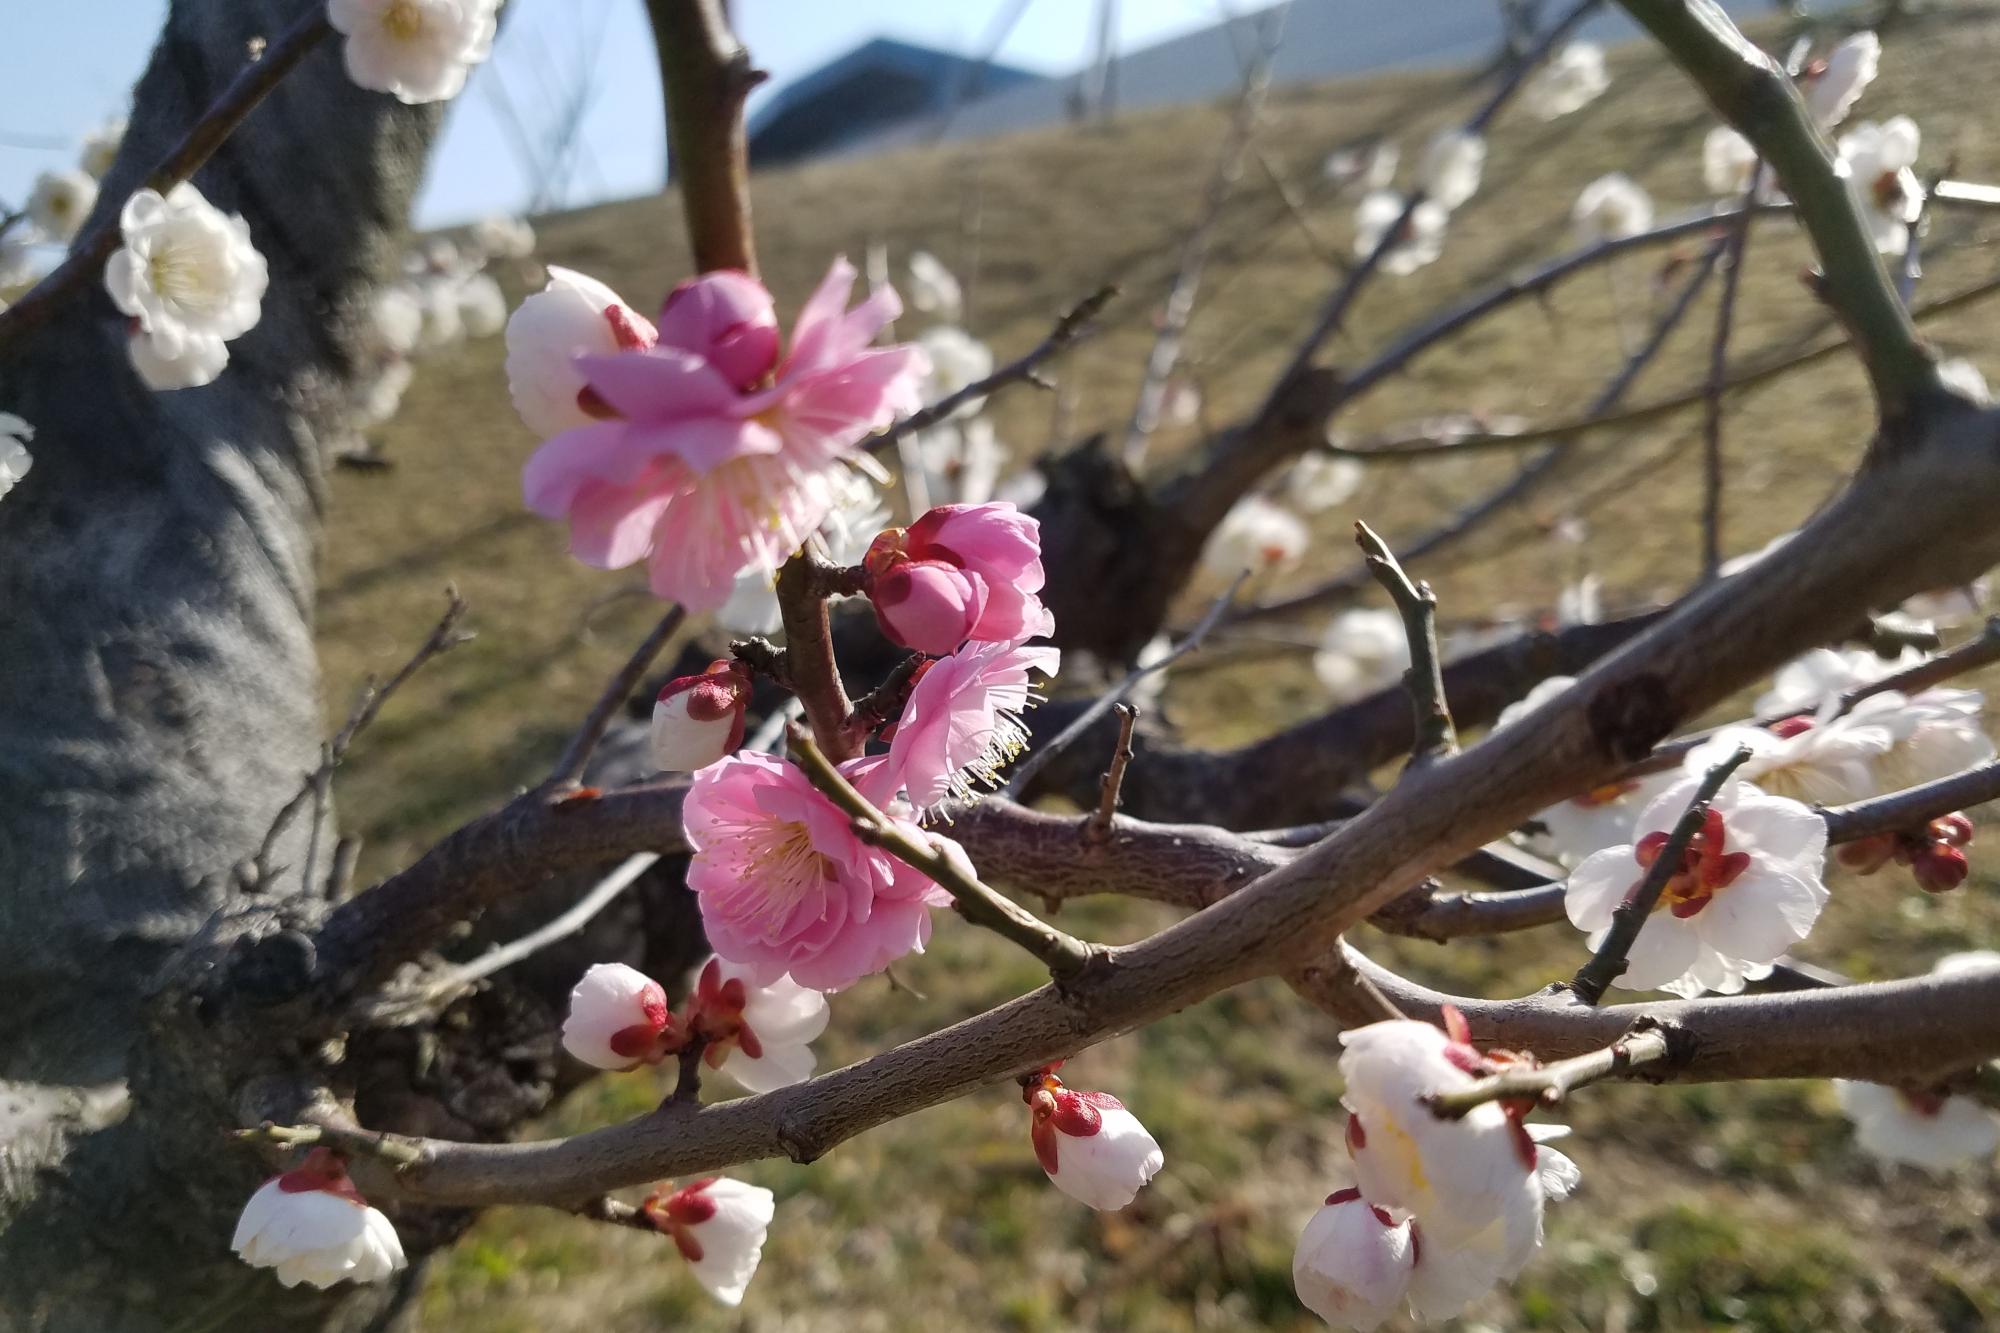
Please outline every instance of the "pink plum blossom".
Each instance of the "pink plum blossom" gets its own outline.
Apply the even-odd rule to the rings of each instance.
[[[1118,1099],[1106,1093],[1068,1089],[1049,1066],[1024,1081],[1023,1098],[1032,1111],[1031,1136],[1038,1161],[1059,1190],[1101,1212],[1123,1209],[1163,1166],[1164,1158],[1158,1142]]]
[[[901,311],[893,290],[880,289],[852,311],[844,310],[856,274],[840,259],[800,313],[786,354],[765,334],[754,281],[740,274],[710,273],[679,289],[664,311],[656,345],[575,357],[596,421],[561,432],[535,452],[523,472],[527,507],[546,517],[568,520],[572,553],[586,564],[613,570],[647,559],[653,592],[695,611],[715,610],[729,597],[739,573],[773,570],[811,535],[832,507],[849,464],[864,461],[855,446],[869,434],[916,407],[924,354],[914,347],[870,348],[874,336]]]
[[[950,653],[965,641],[1014,642],[1053,633],[1053,618],[1037,597],[1045,582],[1038,521],[1005,501],[933,507],[907,529],[888,529],[875,539],[863,561],[869,576],[869,593],[884,633],[901,645],[932,654]]]
[[[1613,984],[1630,989],[1667,989],[1683,994],[1741,991],[1746,977],[1774,962],[1809,932],[1829,894],[1822,881],[1826,843],[1826,823],[1803,803],[1766,794],[1734,776],[1718,792],[1703,823],[1630,950],[1627,970]],[[1655,799],[1636,819],[1633,845],[1608,848],[1587,858],[1568,878],[1565,902],[1567,914],[1595,948],[1609,930],[1615,910],[1646,873],[1688,807],[1703,778],[1690,775]]]
[[[1026,748],[1028,734],[1019,717],[1037,699],[1028,686],[1030,670],[1052,677],[1061,665],[1059,649],[1003,643],[975,644],[924,667],[897,723],[882,781],[886,786],[904,790],[912,804],[925,808],[954,795],[967,800],[976,795],[975,782],[998,787],[1001,769]]]
[[[696,772],[683,807],[684,832],[694,855],[687,874],[688,887],[697,895],[707,937],[719,957],[742,966],[761,985],[788,973],[801,986],[824,991],[838,990],[923,946],[930,933],[929,907],[949,903],[949,895],[921,873],[855,836],[849,818],[813,787],[803,772],[782,759],[746,751]],[[881,805],[880,760],[863,760],[842,767],[863,793]]]

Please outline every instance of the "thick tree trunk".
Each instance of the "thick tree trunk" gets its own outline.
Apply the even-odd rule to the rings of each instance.
[[[254,1156],[223,1144],[232,1051],[165,1047],[199,1023],[184,983],[158,989],[162,966],[236,894],[236,873],[318,754],[319,694],[311,631],[324,433],[338,425],[348,388],[349,341],[364,319],[371,287],[393,260],[436,116],[353,86],[331,41],[308,57],[196,178],[209,200],[244,216],[272,271],[262,319],[212,387],[151,394],[127,366],[123,322],[98,286],[0,356],[0,402],[37,426],[34,473],[0,507],[0,1015],[0,1329],[361,1328],[381,1318],[403,1287],[296,1294],[228,1258],[231,1218],[261,1174]],[[131,131],[97,212],[105,219],[250,56],[314,6],[313,0],[177,0],[136,96]],[[310,818],[297,821],[274,858],[290,869],[262,896],[311,910],[298,883]]]

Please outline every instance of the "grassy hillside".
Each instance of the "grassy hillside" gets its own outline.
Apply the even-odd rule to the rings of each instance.
[[[1342,1164],[1333,1027],[1274,982],[1244,988],[1082,1057],[1078,1082],[1117,1089],[1166,1144],[1169,1168],[1128,1214],[1103,1218],[1066,1203],[1040,1179],[1012,1090],[997,1089],[868,1134],[809,1169],[764,1162],[740,1170],[781,1198],[763,1275],[737,1314],[710,1305],[664,1243],[527,1212],[496,1213],[439,1266],[425,1327],[486,1333],[700,1329],[864,1330],[1314,1328],[1289,1294],[1291,1240]],[[1988,1173],[1947,1184],[1878,1169],[1854,1153],[1825,1086],[1785,1083],[1736,1088],[1596,1089],[1574,1108],[1583,1196],[1552,1211],[1550,1246],[1519,1284],[1479,1307],[1486,1325],[1532,1329],[1976,1329],[2000,1320],[1999,1214]],[[366,867],[386,869],[536,773],[653,613],[636,578],[585,570],[565,559],[561,532],[520,511],[517,470],[534,443],[508,407],[496,340],[430,360],[382,444],[395,469],[334,478],[320,620],[332,717],[365,673],[394,667],[435,615],[444,582],[458,582],[482,637],[422,674],[357,747],[338,787],[345,821],[368,840]],[[838,251],[933,249],[970,282],[972,330],[1008,356],[1040,339],[1055,313],[1109,279],[1126,289],[1104,333],[1061,365],[1059,396],[1016,389],[994,407],[1003,437],[1025,454],[1124,419],[1178,251],[1226,127],[1227,107],[1131,115],[1104,132],[1045,134],[768,173],[754,187],[762,258],[783,307],[792,309]],[[1314,247],[1348,248],[1350,206],[1325,194],[1316,167],[1330,146],[1382,131],[1414,149],[1473,96],[1461,77],[1423,74],[1285,91],[1274,97],[1258,147],[1307,200],[1294,218],[1253,163],[1229,206],[1188,349],[1216,422],[1254,402],[1335,277]],[[1678,75],[1644,49],[1618,53],[1613,91],[1583,113],[1550,126],[1512,117],[1495,134],[1483,192],[1454,221],[1444,260],[1414,277],[1375,283],[1332,350],[1356,361],[1437,303],[1562,248],[1575,192],[1606,170],[1634,174],[1668,213],[1700,200],[1699,143],[1711,121]],[[1550,606],[1579,556],[1544,533],[1571,513],[1590,525],[1583,563],[1606,578],[1611,605],[1671,594],[1695,569],[1698,416],[1686,413],[1579,446],[1562,483],[1420,574],[1437,583],[1448,621]],[[1697,240],[1588,276],[1475,329],[1359,404],[1341,427],[1355,435],[1458,409],[1558,420],[1574,413],[1622,361],[1618,319],[1636,331],[1662,302],[1661,267],[1697,253]],[[1838,357],[1732,400],[1727,548],[1749,551],[1812,510],[1856,461],[1869,413],[1864,383]],[[2000,180],[2000,129],[1989,98],[2000,20],[1985,6],[1914,19],[1894,34],[1859,117],[1915,114],[1925,130],[1923,170]],[[931,953],[898,969],[912,990],[866,983],[839,997],[821,1061],[841,1064],[1020,992],[1037,980],[1028,961],[947,920]],[[1933,901],[1887,878],[1843,883],[1805,954],[1864,978],[1923,968],[1941,951],[1996,939],[1990,881]],[[643,308],[685,274],[686,254],[671,200],[642,200],[543,220],[543,256],[605,278]],[[1391,538],[1420,531],[1506,474],[1507,458],[1377,465],[1349,511],[1321,516],[1325,541],[1292,578],[1306,584],[1349,567],[1345,525],[1363,516]],[[1370,938],[1365,945],[1427,981],[1497,994],[1528,990],[1576,966],[1581,942],[1562,929],[1441,949]],[[1300,654],[1277,654],[1257,678],[1206,670],[1174,687],[1185,723],[1210,740],[1242,739],[1324,706]],[[1807,252],[1788,223],[1754,233],[1735,347],[1745,362],[1825,337],[1828,321],[1798,280]],[[1994,221],[1956,212],[1937,217],[1920,295],[1943,295],[1992,272]],[[1711,294],[1634,393],[1643,402],[1700,381],[1714,315]],[[649,1074],[613,1077],[566,1107],[551,1133],[646,1109],[661,1093]],[[1091,903],[1064,914],[1068,929],[1113,942],[1139,937],[1170,918],[1143,904]],[[2000,374],[1989,306],[1929,325],[1938,340]],[[1228,714],[1200,708],[1224,680],[1237,687]],[[1259,630],[1262,636],[1306,643],[1317,624]]]

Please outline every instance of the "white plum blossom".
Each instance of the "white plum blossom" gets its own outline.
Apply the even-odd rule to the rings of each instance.
[[[653,325],[623,302],[610,287],[581,273],[551,265],[545,289],[526,298],[510,317],[506,329],[506,370],[510,394],[518,414],[531,429],[545,438],[594,421],[578,401],[587,384],[573,362],[581,355],[605,355],[653,344]]]
[[[300,1167],[265,1182],[246,1203],[231,1241],[232,1249],[249,1265],[271,1269],[282,1284],[290,1288],[303,1282],[322,1289],[341,1281],[370,1282],[379,1280],[407,1266],[397,1232],[384,1214],[368,1205],[349,1180],[343,1163],[324,1146],[312,1149]]]
[[[1393,141],[1377,140],[1369,144],[1336,150],[1327,157],[1323,165],[1323,175],[1340,190],[1380,191],[1388,189],[1393,182],[1401,153]]]
[[[1665,989],[1684,994],[1739,992],[1746,978],[1779,958],[1810,931],[1829,895],[1822,881],[1827,831],[1822,818],[1799,802],[1769,795],[1734,775],[1718,791],[1703,822],[1630,950],[1627,970],[1613,984],[1630,990]],[[1636,819],[1634,843],[1600,851],[1583,861],[1568,878],[1565,903],[1567,915],[1596,949],[1609,929],[1615,910],[1642,879],[1685,813],[1703,778],[1689,775],[1656,798]]]
[[[593,964],[572,990],[561,1034],[562,1046],[574,1057],[596,1068],[617,1071],[634,1069],[654,1054],[661,1038],[673,1031],[673,1020],[664,990],[657,981],[622,963]]]
[[[962,288],[957,278],[936,256],[927,251],[912,252],[908,261],[909,284],[907,289],[911,305],[914,309],[946,321],[956,321],[960,316],[963,304]]]
[[[1342,505],[1357,492],[1366,475],[1366,467],[1356,459],[1323,453],[1308,453],[1295,461],[1285,474],[1283,484],[1284,495],[1293,505],[1307,513],[1322,513]]]
[[[1442,131],[1428,145],[1420,167],[1419,178],[1425,196],[1448,211],[1455,211],[1476,194],[1481,182],[1487,151],[1486,141],[1482,136],[1460,129]]]
[[[496,31],[499,0],[328,0],[328,18],[333,28],[344,36],[343,56],[348,76],[362,88],[391,93],[407,105],[447,100],[463,89],[470,67],[488,58]]]
[[[423,322],[423,305],[413,290],[403,283],[392,283],[377,290],[370,309],[370,321],[376,343],[382,351],[395,356],[406,356],[416,349],[421,337]]]
[[[1903,615],[1935,627],[1952,628],[1982,618],[1990,595],[1990,583],[1984,575],[1962,586],[1942,588],[1914,595],[1902,603],[1900,610]],[[1977,399],[1983,401],[1986,397],[1982,383]]]
[[[26,204],[27,219],[51,240],[66,244],[74,238],[96,202],[99,191],[97,180],[89,173],[75,168],[41,172],[35,180]]]
[[[1534,1255],[1542,1240],[1541,1224],[1544,1195],[1538,1173],[1530,1170],[1510,1184],[1507,1204],[1499,1218],[1467,1236],[1449,1241],[1439,1238],[1435,1227],[1418,1218],[1411,1223],[1416,1259],[1406,1297],[1419,1320],[1442,1320],[1458,1316],[1471,1301],[1518,1275]]]
[[[1382,190],[1369,193],[1358,204],[1355,217],[1354,254],[1364,260],[1380,247],[1393,228],[1395,237],[1384,252],[1379,266],[1392,276],[1404,276],[1435,261],[1441,253],[1445,228],[1449,217],[1449,208],[1429,198],[1418,204],[1407,221],[1401,221],[1408,201],[1394,191]]]
[[[1304,523],[1288,509],[1261,496],[1251,495],[1238,502],[1211,533],[1201,553],[1201,565],[1206,574],[1216,582],[1227,583],[1246,571],[1258,574],[1287,569],[1302,557],[1311,541]]]
[[[1368,1332],[1394,1316],[1403,1301],[1415,1260],[1409,1225],[1363,1199],[1358,1189],[1348,1188],[1333,1193],[1307,1223],[1296,1245],[1292,1267],[1295,1290],[1302,1304],[1331,1326]]]
[[[1807,67],[1805,97],[1809,112],[1822,129],[1832,128],[1843,120],[1878,72],[1881,48],[1879,37],[1872,30],[1854,34],[1836,45],[1823,60],[1815,61]]]
[[[704,966],[697,989],[697,1031],[726,1050],[718,1068],[748,1092],[756,1094],[799,1083],[810,1077],[817,1063],[809,1044],[824,1032],[831,1014],[825,994],[796,984],[787,974],[761,987],[755,983],[755,970],[714,957]],[[717,1013],[724,1015],[718,1026]]]
[[[1548,850],[1565,866],[1574,867],[1593,854],[1606,848],[1630,845],[1634,840],[1633,828],[1640,812],[1654,799],[1679,781],[1679,773],[1669,772],[1611,781],[1540,811],[1534,820],[1542,826]],[[1503,709],[1493,725],[1496,732],[1512,725],[1574,685],[1574,677],[1552,676],[1538,683],[1526,696]]]
[[[1983,728],[1983,695],[1974,689],[1932,688],[1910,697],[1889,690],[1858,701],[1845,721],[1882,730],[1890,740],[1885,750],[1872,760],[1878,790],[1893,792],[1944,778],[1994,759],[1996,747]]]
[[[1927,194],[1913,170],[1919,151],[1920,130],[1909,116],[1897,116],[1883,123],[1861,122],[1839,137],[1838,159],[1879,253],[1899,256],[1908,249],[1911,228],[1922,216]]]
[[[368,430],[383,425],[395,416],[414,375],[414,368],[410,361],[400,356],[385,360],[372,376],[361,383],[354,399],[355,427],[360,430]]]
[[[418,340],[419,351],[434,352],[456,345],[466,337],[467,331],[458,299],[460,281],[449,272],[425,276],[415,282],[412,289],[422,314]]]
[[[498,282],[491,275],[482,272],[471,274],[457,285],[454,295],[459,322],[468,337],[485,338],[501,332],[508,320],[506,300]]]
[[[1726,726],[1686,755],[1684,773],[1699,778],[1741,747],[1750,749],[1750,758],[1736,770],[1736,775],[1772,795],[1811,805],[1838,805],[1864,799],[1879,792],[1875,764],[1895,743],[1889,728],[1852,715],[1835,716],[1836,705],[1826,705],[1815,718],[1791,718],[1768,729],[1754,726]]]
[[[1867,685],[1920,663],[1925,658],[1912,647],[1895,658],[1884,658],[1866,649],[1815,649],[1780,668],[1773,678],[1772,688],[1754,702],[1755,713],[1761,717],[1780,717],[1790,714],[1816,711],[1823,703],[1859,686]]]
[[[1539,1234],[1542,1197],[1534,1171],[1536,1151],[1508,1110],[1493,1102],[1481,1103],[1457,1118],[1438,1118],[1423,1099],[1470,1085],[1489,1069],[1486,1059],[1469,1044],[1454,1011],[1456,1035],[1413,1019],[1379,1022],[1343,1033],[1339,1066],[1345,1085],[1343,1102],[1349,1112],[1346,1137],[1362,1197],[1399,1215],[1414,1215],[1425,1244],[1436,1242],[1453,1249],[1498,1225],[1516,1239],[1525,1229],[1530,1253]]]
[[[115,161],[128,128],[126,117],[117,117],[106,121],[84,135],[79,156],[79,166],[91,176],[100,180],[106,175]]]
[[[1753,171],[1758,165],[1758,153],[1743,135],[1729,126],[1716,126],[1710,130],[1704,140],[1702,152],[1703,181],[1710,193],[1719,196],[1741,196],[1749,190]]]
[[[1313,669],[1335,703],[1349,702],[1396,683],[1410,664],[1407,635],[1399,614],[1381,609],[1353,609],[1332,618],[1313,657]]]
[[[1883,1162],[1914,1166],[1930,1172],[1945,1172],[1991,1158],[2000,1146],[2000,1117],[1972,1098],[1920,1089],[1906,1089],[1865,1082],[1834,1080],[1834,1089],[1842,1111],[1853,1123],[1857,1145]]]
[[[1579,41],[1567,44],[1530,77],[1521,90],[1522,103],[1529,112],[1544,121],[1552,121],[1579,110],[1603,94],[1610,86],[1602,48],[1593,42]]]
[[[4,497],[30,470],[33,460],[27,445],[34,438],[35,430],[26,420],[12,413],[0,412],[0,497]]]
[[[993,372],[995,361],[991,348],[954,325],[939,325],[925,330],[916,340],[929,359],[929,372],[925,381],[923,395],[927,403],[936,402],[985,378]],[[984,398],[972,398],[954,412],[954,417],[970,417],[984,406]]]
[[[943,422],[916,434],[917,453],[926,483],[926,491],[933,504],[982,504],[996,498],[1001,473],[1009,459],[1008,450],[997,438],[991,421],[983,416]],[[1032,501],[1019,507],[1032,507]]]
[[[1031,1138],[1038,1161],[1057,1188],[1087,1206],[1102,1211],[1117,1211],[1127,1206],[1165,1163],[1161,1147],[1143,1125],[1118,1099],[1106,1093],[1069,1089],[1050,1067],[1031,1077],[1023,1086],[1023,1099],[1031,1109]]]
[[[12,301],[17,300],[38,282],[42,273],[35,260],[28,228],[22,227],[0,234],[0,310],[4,310]]]
[[[534,229],[526,219],[504,215],[493,215],[472,224],[470,235],[471,243],[481,254],[490,259],[523,260],[533,255],[537,241]]]
[[[1654,216],[1654,205],[1649,194],[1622,172],[1613,172],[1592,181],[1579,195],[1572,210],[1572,229],[1579,245],[1589,245],[1608,240],[1621,240],[1642,234],[1652,227]]]
[[[723,1177],[701,1179],[670,1193],[659,1193],[647,1199],[642,1210],[655,1227],[670,1237],[689,1264],[698,1282],[718,1301],[730,1307],[739,1306],[756,1271],[775,1210],[775,1197],[770,1190]]]
[[[183,182],[164,197],[149,189],[138,190],[119,214],[123,245],[107,262],[104,282],[117,308],[134,319],[129,346],[134,364],[149,387],[160,389],[198,386],[212,381],[228,360],[226,344],[257,325],[268,280],[267,262],[252,244],[248,226],[240,216],[225,214],[207,202],[193,185]]]

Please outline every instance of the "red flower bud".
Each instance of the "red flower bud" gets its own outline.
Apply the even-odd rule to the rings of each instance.
[[[745,729],[745,712],[751,696],[750,670],[738,660],[714,661],[703,673],[671,679],[658,694],[651,725],[651,745],[654,762],[664,771],[697,771],[741,747]]]
[[[937,560],[900,560],[870,579],[866,590],[873,603],[879,625],[886,636],[899,645],[932,655],[951,654],[964,643],[984,613],[988,597],[987,585],[981,576]]]
[[[1969,871],[1969,862],[1964,852],[1955,846],[1934,845],[1912,857],[1911,868],[1918,883],[1927,893],[1942,893],[1955,889],[1963,883]]]

